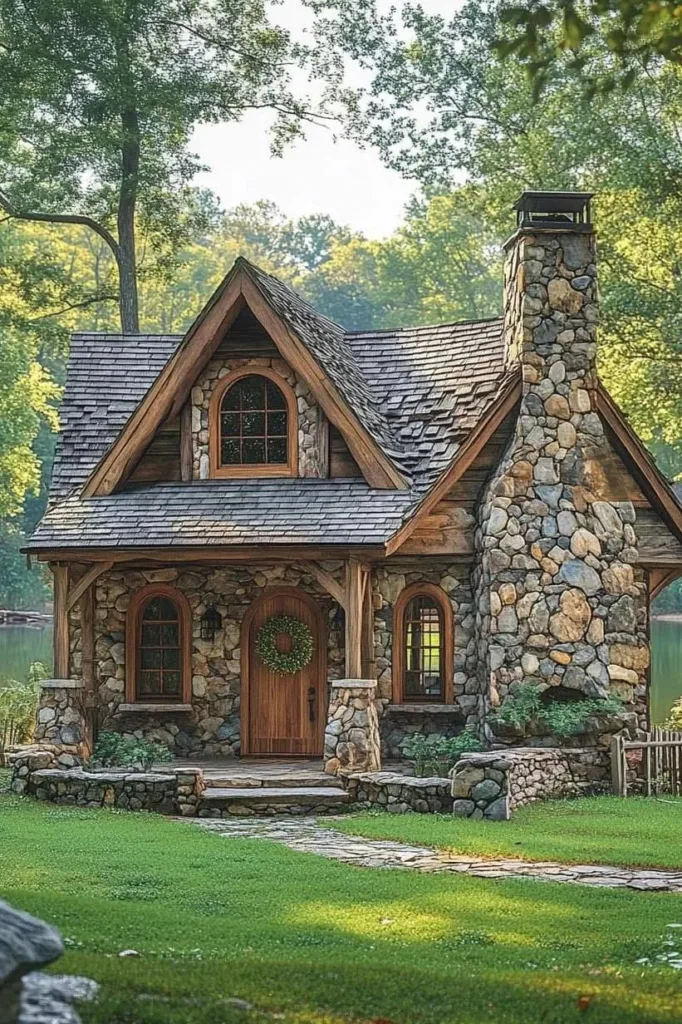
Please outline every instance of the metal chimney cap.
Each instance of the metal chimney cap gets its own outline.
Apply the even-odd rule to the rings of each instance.
[[[545,213],[579,213],[593,197],[595,193],[587,192],[561,191],[535,191],[525,190],[514,204],[513,208],[518,211]]]

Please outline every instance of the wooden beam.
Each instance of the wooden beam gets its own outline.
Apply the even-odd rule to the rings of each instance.
[[[447,494],[451,488],[473,463],[484,447],[519,401],[521,396],[521,381],[519,373],[515,373],[505,385],[492,407],[466,438],[450,465],[442,474],[415,510],[410,520],[406,523],[391,537],[386,546],[387,556],[395,553],[410,536],[424,519]]]
[[[294,563],[301,571],[306,572],[313,576],[335,600],[344,610],[346,606],[346,593],[343,585],[336,580],[333,576],[316,563],[312,562],[304,562]]]
[[[186,482],[192,481],[193,476],[192,424],[192,408],[190,402],[186,401],[182,408],[180,419],[180,461],[181,481]]]
[[[93,565],[69,591],[67,597],[66,603],[67,611],[70,611],[100,575],[112,568],[114,563],[112,559]]]
[[[654,600],[662,590],[682,574],[682,565],[677,568],[670,569],[658,567],[650,569],[648,573],[649,583],[649,598],[650,602]]]
[[[203,314],[194,324],[139,405],[119,436],[87,480],[82,492],[83,497],[110,494],[135,464],[163,421],[179,414],[197,377],[243,306],[241,287],[242,274],[238,271],[228,276],[209,302]]]
[[[406,480],[360,423],[357,416],[324,372],[306,346],[287,327],[271,308],[251,278],[245,275],[242,286],[245,299],[251,311],[274,341],[283,358],[308,385],[313,395],[330,422],[342,433],[367,482],[378,489],[404,489],[408,486]]]
[[[372,598],[371,571],[367,570],[364,575],[362,617],[362,678],[369,679],[376,679],[376,669],[374,655],[374,610]]]
[[[346,562],[346,598],[345,621],[345,655],[346,677],[350,679],[357,679],[362,678],[362,615],[363,611],[362,590],[362,584],[363,570],[359,559],[352,557]]]
[[[69,679],[69,620],[67,603],[69,580],[69,566],[62,563],[56,563],[52,567],[54,582],[54,599],[53,614],[54,622],[53,645],[54,666],[53,670],[55,679]]]
[[[145,547],[124,549],[108,548],[81,548],[45,549],[34,553],[40,561],[84,562],[141,563],[182,564],[191,563],[197,564],[221,562],[226,564],[248,562],[266,564],[274,562],[298,562],[303,559],[319,561],[345,559],[357,552],[356,548],[348,545],[310,546],[303,545],[209,546],[198,547]],[[385,557],[384,546],[373,546],[361,550],[363,557],[370,557],[374,560]]]

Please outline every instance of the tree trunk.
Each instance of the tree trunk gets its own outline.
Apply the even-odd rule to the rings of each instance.
[[[119,253],[117,259],[120,284],[120,308],[121,326],[124,333],[139,334],[139,320],[135,236],[135,211],[137,195],[140,150],[139,131],[137,112],[133,107],[123,111],[122,118],[123,132],[121,176],[118,211],[118,237]]]

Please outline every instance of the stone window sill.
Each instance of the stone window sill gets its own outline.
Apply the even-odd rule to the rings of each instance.
[[[118,712],[123,713],[176,713],[180,712],[185,713],[191,712],[193,708],[191,704],[170,703],[141,703],[123,703],[118,706]]]
[[[431,714],[442,715],[462,714],[461,706],[454,704],[428,703],[414,703],[392,704],[387,705],[386,711],[395,713],[408,714],[431,715]]]

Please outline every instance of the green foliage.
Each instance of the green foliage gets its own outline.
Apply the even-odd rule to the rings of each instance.
[[[518,686],[512,695],[507,698],[501,708],[489,716],[489,722],[493,725],[511,726],[518,730],[525,730],[530,724],[535,724],[560,737],[566,738],[585,732],[594,717],[600,715],[616,715],[622,711],[622,701],[613,695],[603,698],[588,698],[571,701],[544,701],[542,693],[535,685],[526,683]]]
[[[30,739],[34,725],[38,704],[40,680],[47,677],[47,671],[43,663],[35,662],[30,666],[28,682],[9,680],[0,685],[0,764],[3,759],[5,750],[14,744],[26,742]]]
[[[93,750],[91,761],[92,767],[105,768],[112,768],[121,767],[144,771],[149,770],[156,762],[168,762],[173,760],[173,754],[165,744],[148,742],[143,740],[127,738],[118,733],[110,731],[100,733]]]
[[[682,732],[682,697],[673,703],[667,719],[662,723],[661,727],[665,729]]]
[[[284,675],[299,672],[310,662],[314,648],[314,637],[308,625],[291,616],[279,615],[271,618],[259,629],[256,639],[256,650],[263,663],[275,673]],[[286,651],[279,650],[278,639],[280,635],[288,636],[291,642],[290,650]]]
[[[412,763],[416,777],[446,777],[449,771],[464,753],[480,751],[483,747],[473,728],[468,726],[456,737],[433,737],[418,733],[413,736],[405,748],[405,756]]]

